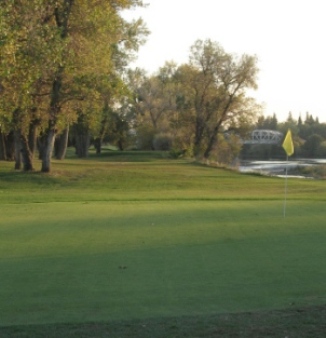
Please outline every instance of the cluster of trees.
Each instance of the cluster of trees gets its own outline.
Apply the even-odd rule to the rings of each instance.
[[[215,150],[219,142],[222,150],[224,140],[223,133],[229,130],[229,135],[239,135],[252,121],[259,108],[253,100],[246,96],[246,90],[256,88],[257,67],[255,57],[246,55],[239,57],[226,53],[220,45],[211,41],[196,41],[191,48],[189,63],[179,66],[168,62],[155,75],[147,75],[143,70],[128,70],[128,65],[133,59],[140,45],[144,42],[148,32],[141,19],[129,23],[122,17],[122,10],[137,6],[144,6],[141,0],[8,0],[0,6],[0,159],[15,160],[15,169],[33,170],[33,160],[37,152],[42,163],[41,172],[51,171],[51,158],[64,159],[68,141],[75,146],[77,155],[81,157],[87,156],[90,143],[100,152],[103,141],[115,143],[121,150],[131,144],[143,149],[167,149],[208,158]]]
[[[266,117],[262,116],[258,118],[257,123],[252,126],[252,129],[264,129],[273,130],[281,132],[285,135],[288,129],[291,129],[295,151],[294,156],[304,158],[326,158],[326,123],[320,123],[318,117],[314,118],[311,114],[306,113],[304,119],[300,116],[297,120],[293,118],[292,113],[290,112],[285,122],[279,123],[275,114]],[[284,158],[285,155],[281,145],[246,145],[242,150],[242,158],[251,159],[256,158],[263,159]]]
[[[133,110],[133,121],[138,137],[139,147],[153,149],[164,149],[173,151],[177,154],[187,151],[191,156],[208,159],[213,156],[229,156],[231,147],[240,148],[240,138],[255,120],[261,108],[255,101],[247,95],[248,90],[257,88],[257,61],[255,56],[244,55],[240,56],[227,53],[220,45],[210,40],[197,40],[191,47],[190,51],[189,62],[178,66],[172,62],[165,64],[156,74],[149,76],[140,71],[134,72],[131,84],[134,95]],[[225,140],[226,133],[232,142]]]
[[[130,147],[141,149],[168,150],[175,155],[187,153],[198,158],[213,159],[220,162],[229,162],[240,154],[244,158],[282,158],[285,154],[280,146],[254,145],[243,147],[242,141],[254,129],[271,129],[284,133],[291,128],[295,145],[295,155],[302,157],[326,157],[326,126],[307,113],[304,119],[295,120],[290,112],[286,122],[279,123],[275,115],[264,117],[261,113],[263,108],[247,94],[257,88],[257,58],[250,55],[234,55],[226,52],[219,44],[209,40],[198,40],[191,46],[188,63],[178,65],[170,61],[153,74],[147,74],[144,70],[128,68],[129,63],[135,58],[139,46],[144,43],[148,32],[142,20],[127,22],[123,17],[123,10],[144,5],[141,0],[8,0],[0,8],[0,160],[15,160],[15,169],[33,170],[33,160],[37,152],[42,164],[41,171],[48,173],[51,169],[51,157],[63,159],[68,144],[74,144],[78,157],[86,157],[91,143],[100,153],[103,142],[109,142],[123,149]]]
[[[209,40],[195,42],[191,49],[188,63],[178,66],[172,62],[167,63],[152,76],[139,69],[133,70],[126,68],[138,46],[143,42],[147,32],[141,20],[131,23],[125,22],[119,14],[120,9],[142,4],[135,0],[107,0],[92,2],[84,0],[11,0],[8,7],[1,6],[2,23],[0,73],[1,94],[0,99],[0,158],[15,160],[17,170],[21,167],[21,158],[25,170],[33,170],[33,155],[37,149],[42,160],[42,172],[50,171],[51,157],[64,158],[68,141],[74,143],[78,157],[87,156],[90,143],[100,152],[103,141],[114,143],[121,149],[131,145],[141,149],[169,150],[177,155],[186,152],[192,156],[208,158],[218,152],[219,156],[230,157],[230,148],[240,149],[240,138],[254,121],[260,109],[254,100],[246,95],[247,89],[255,89],[258,69],[256,57],[247,55],[237,56],[228,53],[218,44]],[[227,132],[229,142],[224,138]]]
[[[7,0],[0,3],[0,158],[15,160],[15,168],[19,169],[23,165],[24,170],[33,170],[33,158],[37,149],[42,163],[41,172],[51,171],[51,160],[54,151],[57,158],[64,158],[69,133],[73,133],[79,154],[83,157],[88,146],[90,130],[99,143],[109,121],[112,117],[111,110],[130,95],[123,79],[125,68],[132,59],[148,33],[141,19],[129,22],[123,19],[122,10],[143,5],[142,0]]]
[[[304,120],[295,121],[290,113],[286,122],[278,123],[275,115],[266,118],[261,115],[262,108],[248,95],[249,91],[257,88],[257,60],[255,56],[245,55],[238,56],[226,52],[219,44],[209,40],[197,40],[190,48],[189,62],[181,65],[169,61],[155,73],[149,75],[141,69],[131,69],[127,67],[134,58],[140,45],[144,43],[149,32],[141,19],[129,22],[123,18],[122,11],[135,6],[144,6],[141,0],[8,0],[0,6],[0,159],[14,161],[16,169],[33,170],[33,160],[37,152],[42,164],[41,172],[51,171],[51,158],[64,159],[68,143],[73,144],[79,157],[86,157],[91,143],[100,153],[103,142],[109,142],[123,149],[130,146],[140,149],[168,150],[176,156],[186,152],[191,156],[229,163],[240,153],[243,139],[254,129],[270,129],[284,132],[290,127],[294,136],[296,156],[315,157],[326,156],[326,126],[308,114]],[[281,152],[279,148],[253,146],[242,153],[249,157],[272,158]]]
[[[255,145],[243,149],[242,140],[247,137],[253,129],[271,129],[285,133],[288,128],[292,130],[295,146],[295,155],[303,157],[326,157],[326,126],[309,114],[303,119],[293,120],[291,113],[285,122],[279,123],[275,115],[266,117],[261,114],[263,108],[247,93],[257,88],[257,58],[250,55],[236,55],[228,53],[217,43],[210,40],[198,40],[191,46],[188,63],[178,65],[170,61],[153,74],[148,74],[143,70],[128,67],[149,32],[141,19],[128,23],[123,17],[123,9],[144,5],[141,0],[7,0],[0,8],[0,159],[15,160],[15,169],[33,170],[33,160],[37,152],[42,164],[41,172],[51,171],[51,158],[64,159],[68,143],[74,145],[78,156],[85,157],[91,144],[100,152],[103,142],[109,142],[123,149],[130,147],[142,149],[168,150],[176,156],[186,152],[191,156],[228,163],[240,154],[248,158],[272,158],[281,157],[285,155],[280,147]]]

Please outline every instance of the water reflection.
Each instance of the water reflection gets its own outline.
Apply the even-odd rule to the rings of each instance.
[[[239,171],[245,173],[259,173],[265,175],[270,175],[282,177],[286,175],[286,168],[288,173],[288,177],[297,177],[307,178],[309,175],[302,175],[302,169],[314,166],[321,165],[326,165],[326,159],[299,159],[301,160],[289,161],[242,161],[239,167]]]

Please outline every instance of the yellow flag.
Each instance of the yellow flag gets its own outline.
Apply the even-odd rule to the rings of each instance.
[[[283,142],[282,146],[284,149],[287,155],[290,156],[294,153],[294,146],[293,144],[291,131],[292,130],[288,129],[287,133]]]

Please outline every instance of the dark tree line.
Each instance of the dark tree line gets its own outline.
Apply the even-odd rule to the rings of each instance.
[[[285,122],[279,122],[275,114],[265,117],[263,116],[259,117],[257,123],[251,127],[254,129],[263,129],[279,131],[284,134],[291,128],[295,150],[294,157],[299,158],[326,158],[326,123],[320,123],[318,117],[314,118],[312,114],[306,113],[303,119],[301,115],[296,121],[290,112],[287,119]],[[281,145],[248,145],[242,151],[242,157],[245,158],[273,159],[280,158],[284,158],[285,155]]]

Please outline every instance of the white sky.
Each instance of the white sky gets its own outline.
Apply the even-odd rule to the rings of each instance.
[[[326,122],[326,39],[325,0],[143,0],[150,5],[145,8],[137,9],[125,14],[128,19],[132,17],[142,17],[151,33],[145,45],[140,48],[135,66],[146,69],[150,73],[157,71],[167,61],[174,60],[177,64],[188,62],[190,46],[198,39],[210,39],[220,44],[228,53],[257,55],[259,68],[258,89],[254,95],[258,102],[265,104],[265,115],[276,113],[280,121],[285,120],[289,112],[296,118],[301,114],[303,120],[307,112],[319,118],[320,122]]]

